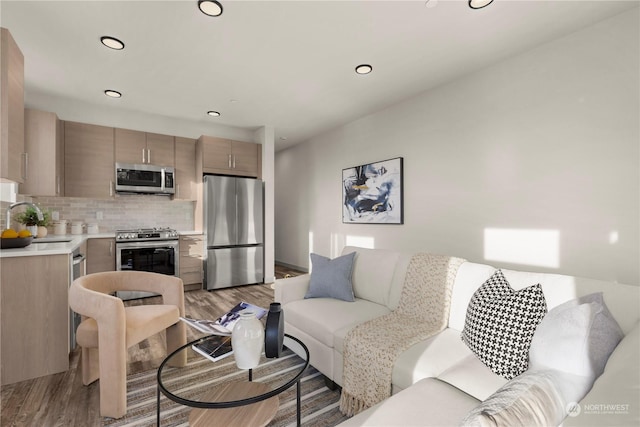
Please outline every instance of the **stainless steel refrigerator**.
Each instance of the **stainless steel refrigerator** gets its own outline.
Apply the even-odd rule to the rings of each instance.
[[[263,223],[264,219],[263,194],[263,184],[261,180],[249,178],[204,175],[204,228],[206,244],[205,274],[206,290],[264,282],[264,242]]]

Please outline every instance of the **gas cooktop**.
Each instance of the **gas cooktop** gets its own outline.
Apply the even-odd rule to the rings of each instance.
[[[161,240],[176,240],[180,237],[178,233],[175,229],[167,228],[143,228],[123,230],[116,230],[116,241],[138,241]]]

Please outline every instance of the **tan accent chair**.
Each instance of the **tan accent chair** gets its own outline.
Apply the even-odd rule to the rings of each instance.
[[[76,339],[81,349],[82,376],[83,384],[87,385],[100,378],[100,414],[105,417],[120,418],[126,414],[127,408],[126,387],[127,365],[127,349],[145,339],[166,329],[166,346],[168,354],[186,343],[186,331],[184,323],[179,320],[179,316],[184,316],[184,299],[183,282],[179,278],[155,273],[134,271],[115,271],[90,274],[77,279],[72,283],[69,294],[69,304],[72,310],[82,315],[82,321],[77,330]],[[144,291],[162,294],[163,304],[133,306],[125,307],[122,300],[110,294],[118,291]],[[175,366],[183,366],[186,362],[186,352],[181,353],[185,356],[179,360],[173,358]]]

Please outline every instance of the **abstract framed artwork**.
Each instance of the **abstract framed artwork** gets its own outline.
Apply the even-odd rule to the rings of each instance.
[[[343,223],[403,224],[403,157],[381,161],[343,169],[342,174],[342,186],[343,204],[342,209]]]

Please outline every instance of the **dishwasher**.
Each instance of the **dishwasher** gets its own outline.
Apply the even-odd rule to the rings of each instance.
[[[71,282],[85,274],[86,270],[86,256],[80,252],[80,247],[72,253],[72,269]],[[76,346],[76,330],[81,321],[81,315],[70,309],[69,328],[70,328],[69,339],[69,352],[72,352]]]

